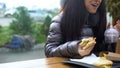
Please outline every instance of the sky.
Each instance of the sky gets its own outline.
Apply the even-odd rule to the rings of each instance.
[[[11,8],[15,7],[20,6],[20,5],[25,6],[29,8],[39,8],[44,9],[44,8],[48,9],[59,8],[60,6],[60,0],[0,0],[0,2],[2,2],[6,3],[7,8]]]

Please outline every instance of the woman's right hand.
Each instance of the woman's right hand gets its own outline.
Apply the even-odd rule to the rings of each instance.
[[[81,57],[88,55],[89,55],[94,47],[95,43],[92,43],[94,44],[90,44],[92,45],[86,49],[82,49],[84,48],[80,45],[78,47],[78,52]]]

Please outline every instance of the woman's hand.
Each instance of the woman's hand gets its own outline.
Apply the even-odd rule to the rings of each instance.
[[[83,57],[84,56],[89,55],[92,50],[94,47],[95,43],[92,43],[94,44],[90,44],[92,45],[86,49],[82,49],[84,48],[80,45],[78,47],[78,53],[81,54],[79,55]]]
[[[120,20],[118,20],[117,19],[116,24],[114,27],[119,33],[120,31]]]

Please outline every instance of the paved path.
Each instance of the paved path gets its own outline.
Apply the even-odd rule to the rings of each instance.
[[[11,51],[10,49],[6,48],[0,48],[0,63],[14,62],[16,61],[29,60],[34,59],[45,58],[44,51],[44,44],[38,44],[37,46],[36,44],[34,48],[33,46],[33,49],[29,51],[18,51],[14,52],[16,51]]]

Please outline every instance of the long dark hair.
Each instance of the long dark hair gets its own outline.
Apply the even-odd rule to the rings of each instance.
[[[102,2],[99,8],[98,7],[99,17],[99,23],[100,24],[96,25],[97,26],[93,28],[94,32],[93,30],[95,36],[97,37],[97,42],[102,43],[100,42],[104,40],[104,33],[106,29],[106,11],[105,0],[102,0]]]
[[[60,23],[61,25],[61,31],[63,36],[66,41],[78,40],[79,38],[80,36],[81,38],[81,33],[80,33],[83,27],[87,21],[89,16],[89,13],[86,9],[84,4],[84,0],[67,0],[67,1],[62,10],[63,12],[62,18]],[[99,40],[104,37],[104,31],[106,27],[106,17],[105,19],[106,15],[105,4],[104,0],[102,0],[101,6],[100,6],[98,10],[99,14],[100,18],[99,16],[100,20],[99,25],[96,26],[95,29],[93,27],[94,31],[95,36],[99,38]],[[100,36],[102,37],[99,37]]]

